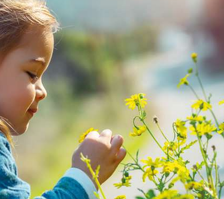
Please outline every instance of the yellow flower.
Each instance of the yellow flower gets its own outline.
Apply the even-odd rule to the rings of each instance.
[[[186,85],[190,84],[189,83],[187,79],[190,75],[191,74],[187,74],[184,78],[180,79],[180,81],[178,85],[177,84],[177,88],[181,88],[179,87],[184,84]]]
[[[199,182],[197,182],[191,181],[193,182],[189,182],[189,183],[185,185],[185,187],[187,190],[196,189],[194,190],[199,190],[203,189],[203,184]]]
[[[178,169],[178,172],[177,170],[178,177],[181,181],[181,182],[185,183],[190,177],[189,176],[190,173],[188,169],[184,166],[180,166]]]
[[[216,130],[216,128],[214,124],[212,125],[209,123],[200,123],[202,124],[197,124],[196,129],[194,126],[190,126],[189,128],[191,132],[192,135],[197,135],[197,133],[200,137],[201,136],[205,134],[209,134],[214,131]]]
[[[197,53],[192,53],[191,56],[192,60],[196,63],[197,63],[197,57],[198,57]]]
[[[147,168],[142,177],[144,183],[147,176],[149,180],[153,180],[154,176],[159,173],[159,171],[155,169],[153,169],[151,167]]]
[[[178,199],[194,199],[196,197],[194,195],[190,194],[185,194],[180,196],[179,195]]]
[[[144,108],[147,103],[146,100],[148,99],[144,98],[145,94],[144,93],[140,93],[138,94],[132,95],[131,98],[125,99],[126,103],[125,105],[128,105],[130,109],[133,109],[131,110],[135,109],[136,105],[137,107],[139,106],[143,108]]]
[[[202,109],[200,110],[205,111],[209,109],[212,109],[212,106],[208,103],[200,99],[198,100],[196,100],[194,104],[191,106],[192,108],[197,110],[198,109]]]
[[[166,141],[164,144],[163,149],[163,151],[167,152],[170,156],[173,156],[174,152],[181,146],[184,144],[185,144],[186,140],[187,139],[184,139],[180,142],[175,142],[171,141],[171,142]]]
[[[166,190],[164,191],[157,196],[153,198],[156,199],[173,199],[175,196],[175,199],[177,195],[178,197],[178,191],[176,190]]]
[[[182,140],[187,138],[187,128],[185,126],[185,122],[178,119],[177,119],[175,123],[176,128],[178,133],[179,133],[178,138],[178,140]]]
[[[218,103],[220,105],[224,104],[224,100],[223,100]]]
[[[119,196],[118,196],[115,198],[113,199],[126,199],[126,196],[125,195],[121,195]]]
[[[115,187],[119,189],[120,188],[123,186],[130,187],[131,185],[130,181],[132,178],[132,176],[130,176],[122,178],[122,182],[112,184],[115,186]]]
[[[165,162],[163,165],[163,169],[162,173],[166,173],[168,174],[172,172],[177,174],[178,175],[177,177],[173,179],[171,183],[173,184],[179,180],[182,180],[180,181],[184,182],[189,179],[189,175],[190,173],[188,169],[186,167],[184,162],[180,159],[179,159],[177,160],[176,160],[172,162]]]
[[[171,162],[166,162],[168,163],[164,163],[164,165],[162,173],[167,173],[168,174],[174,171],[175,169],[175,164]]]
[[[173,161],[175,162],[165,162],[163,165],[163,169],[162,173],[170,173],[175,171],[176,172],[178,170],[179,166],[179,164],[177,160]]]
[[[156,168],[161,167],[161,163],[160,158],[156,158],[154,162],[151,157],[148,157],[147,160],[143,160],[145,159],[141,160],[142,163],[147,164],[143,166],[143,168],[148,167],[146,166],[153,167],[153,169]]]
[[[95,128],[91,128],[89,129],[81,135],[79,139],[79,143],[82,143],[87,135],[91,132],[94,131],[99,131],[94,129]]]
[[[136,127],[133,127],[133,131],[135,131],[128,134],[133,137],[139,136],[143,135],[141,134],[144,133],[146,130],[146,126],[144,125],[142,126],[138,126],[138,130]]]
[[[221,123],[219,126],[219,130],[217,132],[220,134],[224,132],[224,123]]]
[[[204,118],[205,117],[201,116],[191,115],[193,116],[188,116],[187,119],[193,121],[198,121],[199,122],[204,120]]]

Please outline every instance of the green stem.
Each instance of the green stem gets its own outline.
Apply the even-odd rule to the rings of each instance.
[[[211,109],[209,109],[215,121],[217,128],[219,125],[218,121],[214,113]]]
[[[189,87],[194,94],[198,100],[200,99],[197,94],[193,88],[190,84],[186,85]]]
[[[142,120],[143,123],[146,127],[149,133],[157,144],[162,151],[166,154],[162,148],[162,147],[154,136],[150,130],[147,125],[146,125],[144,120]]]
[[[200,150],[202,154],[203,159],[205,163],[207,176],[208,182],[211,186],[211,188],[213,192],[213,195],[216,199],[217,197],[217,195],[215,187],[214,188],[213,178],[211,174],[209,166],[207,162],[206,156],[204,152],[204,150],[202,146],[201,140],[197,132],[198,143],[199,141]]]
[[[166,155],[172,159],[175,159],[173,157],[169,156],[169,154],[164,151],[162,147],[154,136],[153,134],[148,127],[143,119],[141,120],[142,122],[146,127],[149,133],[152,137],[156,143],[159,147],[164,153]]]
[[[144,172],[145,172],[143,168],[142,170],[142,168],[131,154],[124,145],[122,145],[124,149],[125,149],[127,153],[136,164],[136,166],[137,164],[139,168]]]
[[[133,125],[137,130],[138,128],[135,124],[135,119],[138,118],[141,120],[142,119],[138,116],[135,116],[133,119]]]
[[[223,186],[220,186],[219,193],[219,199],[221,199],[222,191]]]
[[[207,98],[205,91],[200,78],[198,73],[197,75],[196,75],[199,82],[201,88],[206,101],[207,102],[208,101]]]
[[[101,186],[100,185],[98,179],[97,182],[96,182],[99,189],[103,198],[106,199],[106,197],[103,191]]]
[[[199,76],[198,69],[198,67],[196,63],[195,62],[196,70],[196,76],[198,80],[203,93],[204,97],[206,101],[207,103],[208,101],[204,88],[201,80]],[[215,121],[217,128],[219,125],[218,121],[214,113],[210,108],[209,110],[211,113]],[[224,134],[221,135],[224,137]],[[199,99],[198,96],[197,98]]]
[[[141,116],[142,116],[142,110],[141,106],[138,106],[138,110],[140,114],[140,117],[139,117],[142,122],[146,127],[148,131],[154,140],[162,151],[167,155],[162,148],[162,147],[152,133],[146,124],[144,120]]]
[[[199,171],[199,169],[197,172],[204,182],[206,182],[204,178]]]
[[[216,159],[215,162],[215,172],[216,180],[215,184],[216,190],[218,187],[218,182],[219,178],[218,173],[218,169]]]
[[[166,184],[177,174],[174,173],[168,180],[163,183]]]
[[[89,170],[93,178],[93,179],[95,182],[103,198],[104,199],[106,199],[106,197],[103,191],[98,179],[96,175],[91,166],[90,162],[85,162],[87,167]]]
[[[201,88],[206,101],[207,103],[207,98],[203,85],[201,80],[199,76],[198,68],[197,63],[195,63],[196,73],[197,74],[195,74],[197,78]]]
[[[160,127],[159,123],[157,122],[156,124],[159,129],[159,130],[163,136],[167,141],[168,143],[169,141],[165,135]]]

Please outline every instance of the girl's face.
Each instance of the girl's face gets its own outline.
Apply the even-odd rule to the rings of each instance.
[[[35,28],[34,27],[28,29],[27,33],[24,34],[17,48],[9,52],[0,63],[0,115],[8,120],[16,132],[12,132],[13,135],[18,135],[23,133],[27,130],[30,120],[38,109],[38,105],[41,100],[45,98],[47,94],[45,89],[42,83],[42,78],[43,74],[47,68],[51,59],[53,51],[54,42],[53,35],[50,31],[46,32],[41,27]]]

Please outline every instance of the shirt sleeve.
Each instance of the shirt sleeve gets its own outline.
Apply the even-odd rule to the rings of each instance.
[[[75,168],[69,168],[71,169],[67,170],[64,176],[64,177],[68,177],[72,178],[80,183],[83,188],[84,188],[87,193],[87,194],[89,197],[89,199],[97,199],[95,195],[94,196],[94,192],[97,192],[96,188],[92,181],[86,173],[79,169]]]
[[[10,146],[6,138],[0,133],[0,199],[30,199],[30,185],[18,177],[17,169],[15,161],[12,155]],[[46,191],[40,196],[34,197],[34,199],[95,199],[94,193],[92,192],[96,191],[94,184],[91,180],[85,173],[80,170],[75,168],[70,168],[72,169],[67,170],[64,176],[60,179],[52,190]]]

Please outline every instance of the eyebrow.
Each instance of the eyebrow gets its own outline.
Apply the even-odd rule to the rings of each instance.
[[[44,67],[46,62],[44,58],[38,58],[34,59],[31,59],[30,62],[39,63],[40,64]]]

